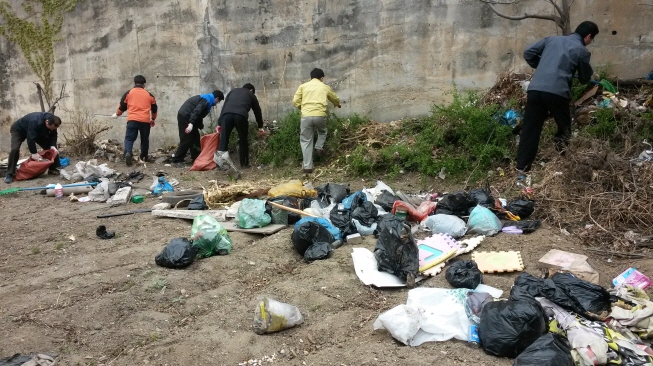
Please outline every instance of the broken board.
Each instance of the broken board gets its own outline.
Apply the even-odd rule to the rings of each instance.
[[[235,221],[228,221],[224,222],[219,223],[228,231],[235,232],[241,232],[255,234],[271,235],[287,227],[287,225],[277,224],[271,224],[261,228],[256,228],[246,229],[240,228],[237,226]]]
[[[508,272],[523,271],[524,267],[520,252],[516,251],[501,251],[499,252],[478,252],[472,253],[472,260],[476,262],[479,270],[484,273],[495,273]]]
[[[176,218],[192,220],[197,216],[202,215],[209,215],[213,217],[218,221],[226,221],[226,210],[152,210],[152,215],[162,217]]]

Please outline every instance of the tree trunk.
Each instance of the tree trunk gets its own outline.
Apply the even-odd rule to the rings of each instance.
[[[40,103],[41,111],[44,112],[45,112],[45,110],[43,98],[43,92],[41,87],[39,83],[35,83],[36,87],[37,87],[37,91]]]

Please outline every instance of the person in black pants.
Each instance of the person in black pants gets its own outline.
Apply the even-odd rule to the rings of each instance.
[[[536,69],[528,88],[527,101],[516,161],[518,173],[517,178],[518,182],[523,181],[526,175],[535,159],[544,122],[550,112],[557,124],[558,130],[554,137],[556,148],[563,155],[571,135],[571,117],[570,108],[572,79],[575,73],[582,84],[590,81],[593,75],[593,70],[590,64],[590,53],[586,48],[599,32],[598,26],[593,22],[585,21],[578,26],[573,34],[566,36],[555,36],[547,37],[528,46],[524,52],[524,58],[529,65]]]
[[[229,156],[228,149],[230,135],[235,127],[239,137],[239,151],[240,165],[244,168],[249,167],[248,117],[250,109],[253,110],[259,130],[259,135],[263,135],[263,122],[261,109],[258,100],[255,95],[255,89],[252,84],[248,83],[241,88],[235,88],[226,97],[219,120],[221,128],[219,148],[214,160],[219,167],[223,168],[225,162],[235,168]]]
[[[16,172],[16,168],[20,153],[20,147],[26,139],[32,160],[38,160],[41,158],[37,151],[36,145],[38,144],[44,150],[50,149],[57,153],[54,163],[49,167],[50,172],[58,174],[56,170],[60,165],[60,162],[57,149],[57,130],[61,123],[61,119],[53,114],[44,112],[34,112],[26,115],[14,123],[10,128],[11,140],[11,148],[8,160],[8,168],[4,183],[8,184],[12,182]]]
[[[199,155],[201,151],[200,142],[200,135],[199,131],[204,128],[203,122],[203,118],[209,114],[212,108],[221,102],[224,98],[224,93],[218,89],[209,94],[202,94],[194,96],[185,101],[179,110],[177,116],[180,143],[172,159],[173,164],[178,167],[183,167],[184,160],[187,153],[190,150],[191,159],[194,161]]]

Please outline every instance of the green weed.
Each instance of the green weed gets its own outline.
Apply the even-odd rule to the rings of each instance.
[[[593,115],[596,121],[594,124],[590,125],[585,128],[585,132],[591,136],[597,138],[606,140],[612,138],[617,128],[617,120],[614,113],[613,109],[609,108],[602,108],[595,111]]]
[[[154,289],[155,290],[160,290],[168,286],[168,284],[167,280],[162,278],[157,278],[159,279],[154,279],[150,286],[150,288]]]

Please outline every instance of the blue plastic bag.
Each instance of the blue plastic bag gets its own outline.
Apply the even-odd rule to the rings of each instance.
[[[158,178],[158,183],[153,190],[153,195],[158,195],[164,192],[173,192],[174,190],[173,186],[168,182],[167,181],[164,176],[162,176]]]
[[[60,158],[60,167],[63,168],[64,168],[70,165],[70,158],[66,157],[64,158]]]
[[[350,210],[354,210],[352,209],[356,207],[361,203],[367,201],[367,197],[364,192],[360,191],[358,191],[343,199],[342,203],[345,209]]]
[[[502,124],[514,128],[522,118],[521,114],[512,109],[511,109],[507,111],[506,111],[502,117],[501,120]]]
[[[334,226],[331,222],[324,218],[306,217],[301,219],[294,225],[294,229],[296,229],[302,224],[306,222],[315,222],[321,225],[327,229],[331,234],[334,238],[335,241],[342,239],[342,235],[339,229]]]
[[[502,228],[502,224],[498,217],[488,208],[478,205],[471,212],[467,225],[468,227],[467,234],[491,236],[497,234]]]

